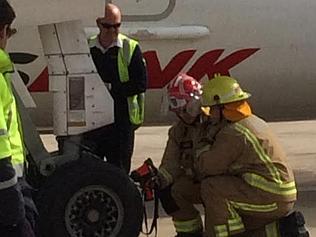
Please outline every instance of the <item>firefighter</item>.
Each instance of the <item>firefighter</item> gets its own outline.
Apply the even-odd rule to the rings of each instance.
[[[169,135],[167,143],[159,170],[158,174],[159,178],[159,198],[167,214],[172,216],[174,225],[177,233],[177,237],[189,236],[196,237],[202,236],[203,227],[200,215],[193,205],[201,203],[200,194],[200,184],[196,181],[193,167],[195,139],[194,140],[195,132],[203,129],[199,129],[201,116],[200,98],[202,93],[201,86],[195,79],[185,74],[181,73],[173,80],[169,84],[167,88],[168,92],[169,106],[170,111],[174,112],[180,120],[169,129]]]
[[[19,122],[19,117],[15,100],[12,90],[10,75],[14,70],[8,54],[5,51],[7,41],[14,32],[16,31],[10,27],[15,17],[15,12],[6,0],[0,1],[0,235],[7,237],[31,237],[35,236],[33,231],[35,214],[36,210],[33,202],[31,199],[29,187],[23,179],[23,166],[25,158],[22,135],[22,129]]]
[[[296,199],[296,187],[292,171],[287,163],[285,153],[277,138],[266,122],[253,114],[247,100],[251,96],[242,90],[236,80],[230,77],[217,75],[203,85],[202,105],[210,108],[209,114],[212,119],[212,124],[220,127],[219,131],[207,140],[197,138],[198,143],[195,155],[196,159],[194,166],[201,182],[201,198],[205,208],[205,229],[207,237],[221,237],[232,236],[243,233],[239,236],[264,237],[278,237],[277,220],[287,215],[292,209]]]

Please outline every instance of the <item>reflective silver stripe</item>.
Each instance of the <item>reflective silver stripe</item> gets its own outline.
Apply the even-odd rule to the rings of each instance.
[[[266,204],[260,205],[245,203],[230,201],[229,200],[229,204],[231,204],[234,208],[239,209],[246,211],[259,212],[272,212],[278,209],[277,203]]]
[[[7,130],[5,129],[0,129],[0,136],[4,136],[7,135]]]
[[[166,182],[167,182],[167,185],[171,184],[172,182],[173,184],[173,178],[171,174],[165,169],[161,167],[159,170],[159,171],[163,177],[164,177]]]
[[[19,164],[13,164],[13,166],[15,170],[17,177],[23,177],[24,165],[23,163]]]
[[[13,186],[17,184],[17,176],[15,175],[14,177],[9,180],[1,182],[0,183],[0,190],[2,190]]]
[[[198,149],[196,149],[196,157],[198,157],[203,153],[209,151],[210,151],[211,147],[211,145],[209,144],[207,145],[206,145]]]
[[[194,219],[181,221],[182,220],[174,220],[174,226],[177,232],[190,233],[198,231],[202,229],[203,227],[203,225],[202,220],[200,216],[198,216]]]
[[[228,227],[230,234],[241,231],[245,229],[244,225],[242,221],[242,219],[237,212],[230,201],[227,201],[228,210],[230,214],[228,221]]]
[[[281,195],[293,195],[297,193],[296,186],[294,181],[286,182],[285,182],[281,184],[269,181],[263,177],[253,173],[246,173],[242,175],[242,176],[245,181],[252,186],[256,187],[265,191]]]
[[[227,226],[225,225],[216,225],[218,226],[214,226],[215,234],[216,237],[228,237],[229,235],[227,228]]]
[[[243,134],[253,147],[260,160],[263,162],[269,171],[271,176],[272,176],[274,182],[277,183],[282,184],[281,176],[279,171],[277,167],[273,164],[272,160],[266,152],[255,135],[247,128],[244,126],[238,123],[237,122],[235,127],[239,132]]]

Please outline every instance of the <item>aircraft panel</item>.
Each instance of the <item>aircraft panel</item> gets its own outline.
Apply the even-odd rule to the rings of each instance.
[[[124,16],[133,15],[141,16],[148,15],[157,15],[161,14],[167,9],[169,4],[171,0],[158,0],[160,1],[154,0],[132,0],[134,1],[128,0],[112,0],[114,1],[109,1],[119,6]]]

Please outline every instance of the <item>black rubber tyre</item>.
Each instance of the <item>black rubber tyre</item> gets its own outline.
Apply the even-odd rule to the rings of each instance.
[[[52,176],[48,177],[47,181],[40,189],[37,200],[37,205],[40,215],[40,228],[43,237],[129,237],[135,237],[139,236],[142,222],[142,217],[143,213],[142,202],[139,192],[128,176],[119,169],[105,162],[92,158],[89,159],[85,158],[66,165],[58,169]]]

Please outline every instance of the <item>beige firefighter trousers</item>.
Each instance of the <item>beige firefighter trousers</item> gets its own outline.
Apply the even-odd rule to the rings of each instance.
[[[187,221],[198,218],[199,213],[193,204],[203,204],[205,208],[205,231],[207,237],[221,237],[238,235],[244,237],[278,237],[273,234],[268,235],[265,228],[272,225],[269,223],[275,223],[276,220],[285,215],[293,208],[294,202],[280,202],[280,197],[270,193],[262,191],[249,185],[241,178],[233,176],[213,176],[203,180],[201,183],[194,183],[192,179],[188,177],[180,177],[174,184],[171,192],[173,197],[179,208],[179,210],[173,213],[172,216],[174,221]]]

